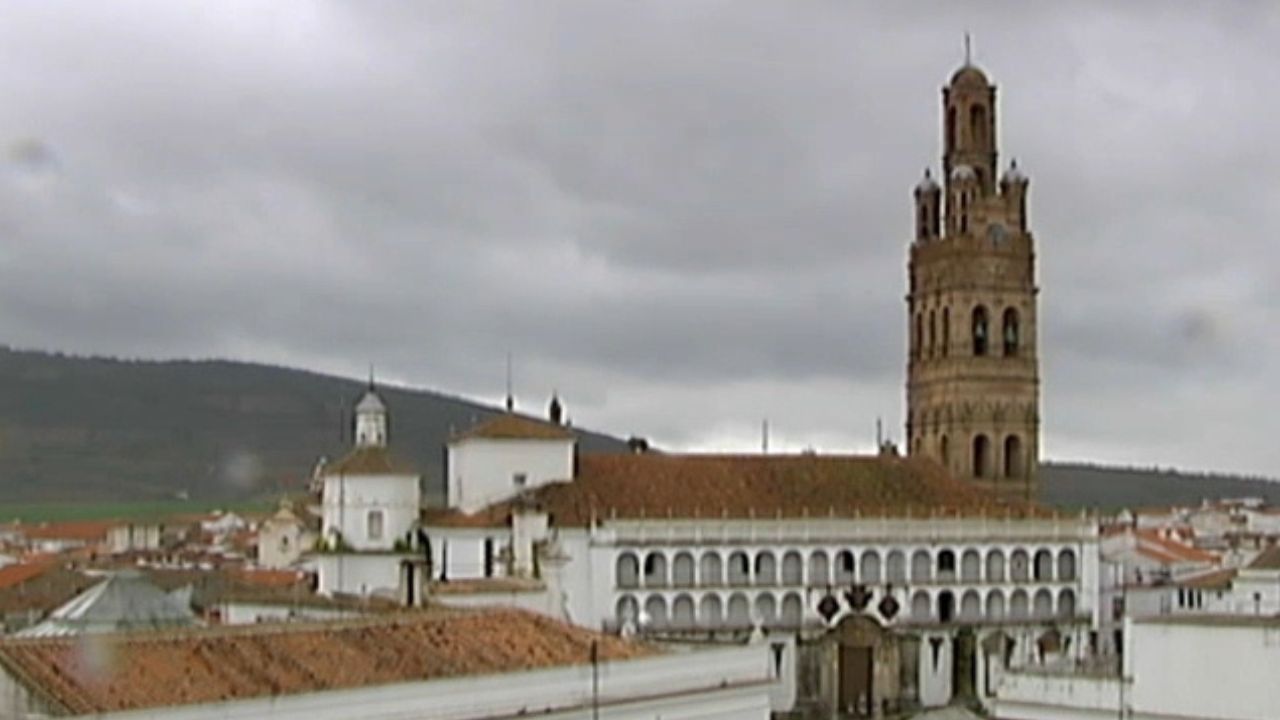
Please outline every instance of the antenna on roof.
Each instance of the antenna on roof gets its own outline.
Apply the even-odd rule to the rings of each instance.
[[[769,450],[769,422],[766,417],[762,422],[762,454],[768,454]]]
[[[967,30],[964,34],[965,66],[971,65],[971,38],[970,34]]]
[[[884,442],[883,438],[882,419],[879,415],[876,419],[876,443],[877,451],[883,447]]]
[[[506,388],[505,407],[507,412],[513,412],[514,408],[513,386],[512,375],[512,355],[509,349],[506,355]]]
[[[368,389],[372,392],[375,388],[375,366],[373,362],[369,362],[369,368]]]

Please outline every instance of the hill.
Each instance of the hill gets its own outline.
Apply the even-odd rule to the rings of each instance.
[[[349,447],[349,410],[364,388],[362,382],[293,369],[229,361],[130,361],[0,349],[0,504],[84,502],[142,503],[184,497],[197,501],[228,502],[302,486],[319,456],[337,457]],[[1041,501],[1063,509],[1095,506],[1106,508],[1198,503],[1204,497],[1263,497],[1280,506],[1280,484],[1260,479],[1047,462],[1041,469]],[[380,389],[392,412],[393,451],[422,471],[429,496],[439,498],[443,484],[443,443],[452,432],[499,413],[500,409],[438,393],[389,387]],[[583,452],[625,450],[625,442],[603,434],[577,430]]]
[[[364,388],[361,382],[299,370],[228,361],[124,361],[0,348],[0,496],[4,503],[167,499],[182,496],[203,500],[234,500],[303,484],[319,456],[337,457],[349,448],[349,410]],[[392,450],[421,471],[429,494],[438,495],[443,485],[443,442],[454,431],[499,413],[500,409],[437,393],[387,387],[379,389],[391,411]],[[603,434],[578,431],[583,451],[623,450],[626,443]]]
[[[1043,463],[1039,468],[1040,500],[1047,505],[1068,509],[1098,507],[1106,510],[1173,505],[1198,505],[1203,499],[1253,497],[1266,499],[1270,505],[1280,506],[1280,482],[1268,479],[1204,473],[1189,473],[1168,469],[1126,468],[1108,467],[1079,463],[1051,463]]]

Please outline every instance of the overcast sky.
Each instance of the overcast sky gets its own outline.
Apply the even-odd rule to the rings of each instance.
[[[538,413],[557,387],[575,424],[688,449],[754,449],[767,416],[775,449],[870,450],[877,416],[900,438],[904,399],[905,259],[912,228],[911,189],[925,167],[939,165],[939,89],[962,60],[963,31],[973,31],[975,58],[998,86],[1002,165],[1012,156],[1031,177],[1031,221],[1040,256],[1044,447],[1047,457],[1280,474],[1274,403],[1280,396],[1280,85],[1280,5],[1273,3],[1056,3],[656,2],[94,2],[5,2],[0,18],[0,341],[18,347],[149,358],[226,356],[362,377],[371,362],[385,379],[500,403],[507,350],[512,351],[519,404]]]

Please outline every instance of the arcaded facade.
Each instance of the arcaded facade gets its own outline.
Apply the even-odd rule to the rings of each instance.
[[[1039,448],[1039,367],[1037,347],[1037,295],[1034,244],[1027,217],[1027,180],[1014,163],[997,179],[996,90],[980,69],[966,63],[943,90],[943,171],[940,185],[928,170],[915,189],[915,237],[910,247],[908,309],[908,367],[906,436],[909,454],[937,459],[955,475],[996,489],[1007,497],[1034,498]]]

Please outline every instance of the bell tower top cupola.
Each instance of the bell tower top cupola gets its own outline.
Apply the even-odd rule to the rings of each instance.
[[[966,165],[973,169],[983,195],[991,194],[995,188],[997,163],[995,86],[990,83],[984,72],[970,62],[966,56],[966,63],[953,74],[948,85],[943,90],[944,142],[944,177],[950,179],[955,168]]]
[[[387,443],[387,435],[388,417],[387,408],[371,382],[365,393],[355,407],[355,443],[357,447],[385,447]]]

